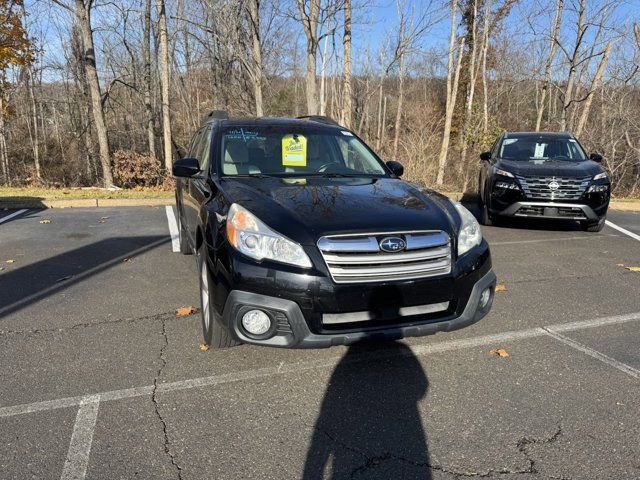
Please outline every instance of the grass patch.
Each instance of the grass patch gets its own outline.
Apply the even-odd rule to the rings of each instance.
[[[97,188],[48,188],[26,187],[0,187],[0,200],[4,200],[9,202],[27,198],[39,198],[45,200],[67,200],[90,199],[158,199],[173,198],[175,192],[171,191],[153,190],[154,189],[118,190],[113,191]]]

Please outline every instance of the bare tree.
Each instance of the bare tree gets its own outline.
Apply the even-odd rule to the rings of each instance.
[[[351,125],[353,112],[351,76],[351,42],[352,38],[351,27],[351,0],[345,0],[344,5],[344,23],[343,46],[344,53],[343,82],[343,107],[341,113],[341,124],[345,125],[347,128],[351,128]]]
[[[444,175],[447,164],[447,160],[450,137],[452,120],[456,102],[464,42],[464,37],[460,39],[456,50],[457,14],[457,0],[452,0],[451,13],[451,23],[449,44],[447,74],[446,104],[444,128],[441,147],[438,159],[438,168],[436,182],[437,186],[442,186],[444,182]],[[457,51],[457,60],[454,66],[454,59]]]
[[[307,55],[306,72],[306,91],[307,115],[314,115],[318,114],[318,88],[316,76],[317,58],[317,53],[319,41],[318,36],[318,27],[320,12],[320,0],[296,0],[301,18],[303,27],[306,37],[306,51]]]
[[[598,88],[608,60],[609,56],[611,52],[612,44],[608,43],[602,57],[595,75],[592,81],[591,87],[586,97],[581,116],[575,131],[576,136],[580,136],[586,124],[588,118],[594,95],[594,93]]]
[[[554,23],[549,38],[549,53],[545,68],[545,74],[540,97],[537,109],[536,123],[535,130],[540,131],[542,119],[544,113],[546,97],[550,86],[552,69],[556,53],[559,36],[560,28],[562,21],[562,14],[564,6],[564,0],[557,0],[556,6]]]
[[[149,153],[154,157],[156,153],[154,123],[154,117],[151,94],[152,90],[151,61],[151,0],[145,0],[145,5],[143,27],[143,39],[142,44],[144,67],[143,83],[144,93],[144,101],[146,117],[147,140]]]
[[[95,49],[91,24],[91,14],[93,7],[93,0],[75,0],[73,7],[61,0],[53,0],[53,2],[73,13],[78,21],[83,45],[83,63],[90,92],[91,106],[98,141],[104,186],[108,188],[114,186],[111,165],[111,158],[107,128],[104,114],[100,84],[96,64]]]
[[[163,128],[163,141],[164,163],[166,171],[171,171],[173,161],[172,156],[172,135],[170,111],[169,84],[170,79],[169,70],[169,55],[167,25],[166,13],[164,0],[156,0],[156,6],[159,23],[160,52],[162,98]]]

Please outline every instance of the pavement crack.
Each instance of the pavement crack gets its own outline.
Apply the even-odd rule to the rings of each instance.
[[[531,445],[536,445],[553,444],[558,440],[563,433],[562,427],[559,424],[554,434],[549,437],[541,439],[526,437],[522,437],[516,444],[518,450],[526,459],[529,463],[529,467],[524,473],[528,473],[535,474],[539,473],[536,466],[536,462],[529,453],[528,448]]]
[[[167,362],[164,356],[165,351],[168,345],[168,338],[166,330],[166,318],[163,318],[161,331],[163,340],[163,344],[160,350],[159,355],[160,365],[153,381],[153,388],[151,398],[154,408],[155,413],[162,427],[164,448],[165,453],[169,458],[173,467],[175,468],[178,480],[182,480],[182,470],[180,466],[177,462],[174,454],[171,449],[171,443],[168,436],[167,428],[167,424],[160,411],[157,395],[158,382],[162,375],[162,371],[166,367]]]
[[[35,335],[58,333],[63,333],[74,330],[106,325],[114,325],[126,323],[134,323],[149,320],[157,320],[161,319],[166,320],[167,317],[176,315],[174,311],[168,311],[155,314],[126,318],[102,320],[94,322],[85,322],[59,328],[20,330],[0,330],[0,337],[6,337],[22,335],[28,336]]]

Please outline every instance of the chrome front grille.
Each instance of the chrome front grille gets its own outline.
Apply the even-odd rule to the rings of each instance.
[[[318,246],[334,281],[338,283],[372,282],[413,279],[448,274],[451,270],[451,243],[449,235],[441,231],[414,231],[410,232],[394,232],[377,234],[339,235],[319,238]],[[379,242],[390,235],[402,238],[406,244],[406,248],[398,252],[388,253],[380,249]]]
[[[532,199],[561,200],[577,200],[581,198],[590,182],[591,177],[574,178],[570,177],[542,176],[516,176],[521,186],[526,197]],[[557,188],[553,189],[548,186],[557,182]]]

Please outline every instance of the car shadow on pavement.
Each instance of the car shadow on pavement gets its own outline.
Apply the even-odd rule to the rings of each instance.
[[[10,314],[72,286],[123,262],[127,259],[131,259],[170,241],[167,236],[143,236],[141,237],[115,237],[88,244],[22,267],[0,273],[0,319]]]
[[[431,479],[427,441],[422,422],[420,404],[425,405],[424,399],[428,388],[428,379],[418,360],[409,347],[402,343],[394,342],[351,346],[333,371],[324,396],[305,463],[303,479],[372,478],[406,478]]]

